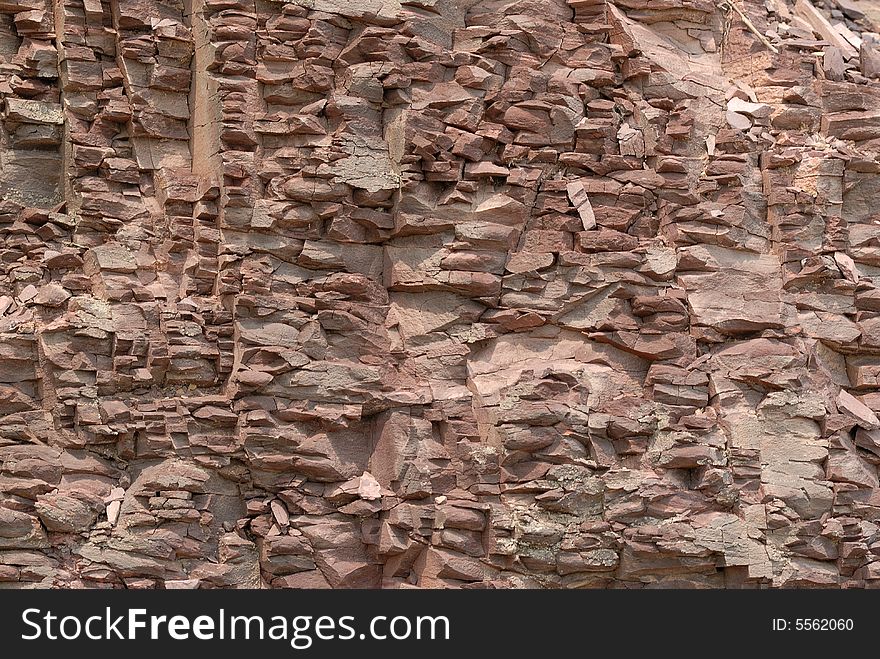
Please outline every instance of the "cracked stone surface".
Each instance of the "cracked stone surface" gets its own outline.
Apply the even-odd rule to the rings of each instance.
[[[696,0],[8,0],[0,9],[0,588],[847,588],[880,586],[880,63],[880,3],[873,0],[735,0],[755,30],[728,4]]]

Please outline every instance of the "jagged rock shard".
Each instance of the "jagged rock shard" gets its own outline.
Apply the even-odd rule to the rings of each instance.
[[[869,33],[864,33],[860,49],[860,66],[862,74],[868,78],[880,78],[880,38],[877,34]]]
[[[361,0],[238,1],[234,0],[35,0],[0,3],[0,294],[0,588],[688,588],[877,587],[880,441],[880,214],[880,66],[873,4],[843,0],[721,4],[703,0]]]

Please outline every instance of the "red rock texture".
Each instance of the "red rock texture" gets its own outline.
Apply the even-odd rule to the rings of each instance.
[[[880,584],[880,159],[880,5],[866,0],[726,0],[171,0],[0,0],[0,587],[256,588],[321,587],[860,587]]]

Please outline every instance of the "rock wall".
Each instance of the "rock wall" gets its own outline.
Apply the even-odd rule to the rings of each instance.
[[[880,585],[880,83],[880,4],[871,0],[726,0],[31,0],[0,0],[0,587],[120,588],[339,587],[858,587]]]

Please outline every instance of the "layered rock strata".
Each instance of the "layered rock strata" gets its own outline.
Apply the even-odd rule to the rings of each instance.
[[[880,36],[880,4],[867,0],[567,0],[0,0],[0,587],[105,588],[868,587],[880,584]]]

